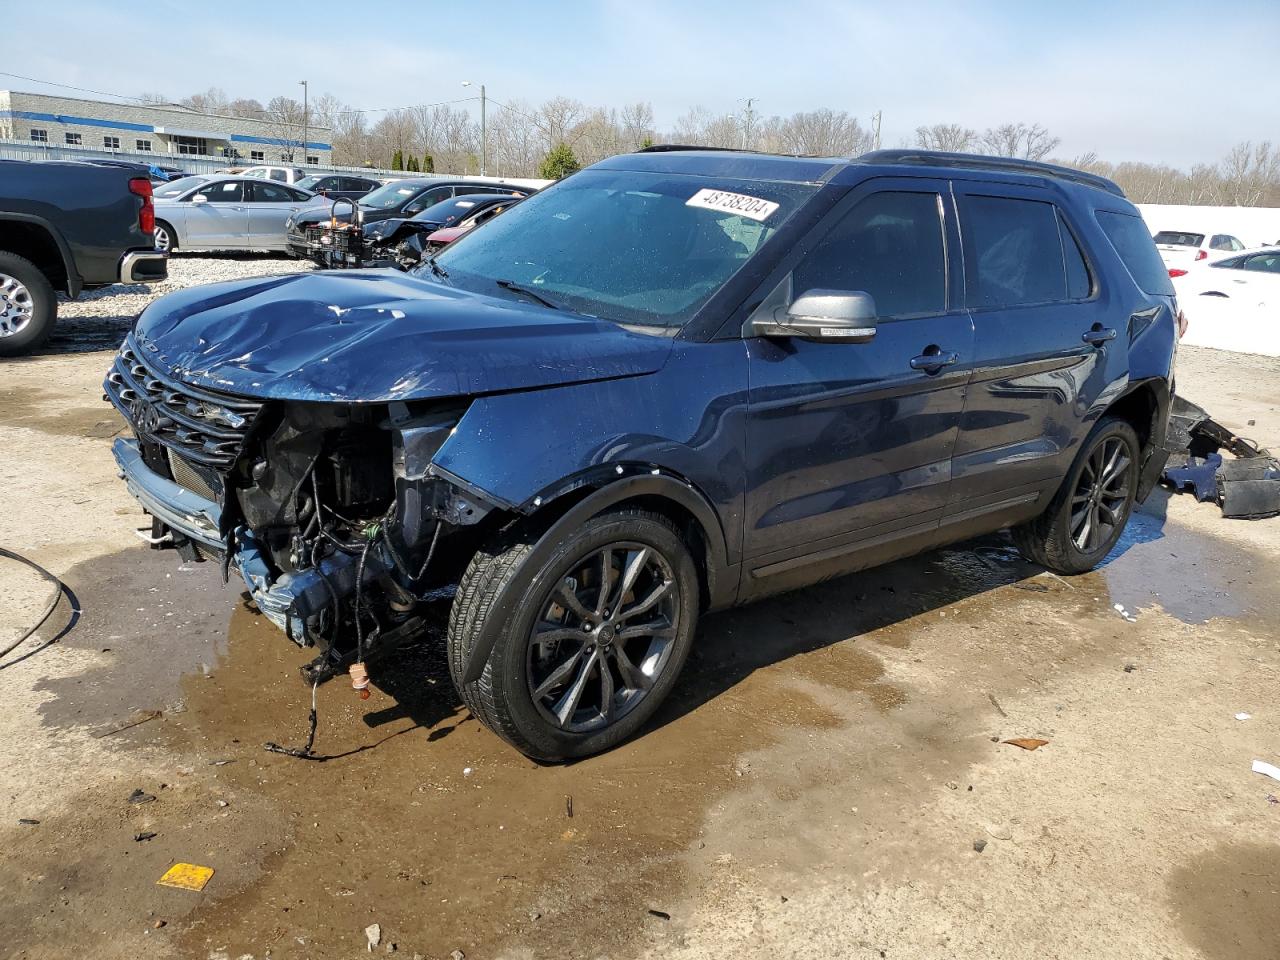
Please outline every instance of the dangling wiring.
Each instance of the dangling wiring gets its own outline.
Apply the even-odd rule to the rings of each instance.
[[[40,565],[20,555],[0,547],[0,556],[23,564],[34,570],[45,580],[53,585],[53,590],[39,618],[15,640],[0,650],[0,658],[7,656],[38,631],[54,612],[66,588],[62,581]],[[57,635],[23,655],[28,656],[54,643],[59,635]],[[0,669],[4,669],[16,661],[0,665]]]

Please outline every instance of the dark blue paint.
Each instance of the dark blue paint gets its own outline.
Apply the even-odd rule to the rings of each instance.
[[[1176,340],[1172,300],[1140,291],[1094,221],[1097,208],[1137,215],[1130,203],[1108,191],[1022,171],[767,157],[741,154],[672,152],[611,158],[605,167],[823,183],[811,201],[671,339],[505,297],[475,295],[386,270],[257,280],[182,291],[153,304],[139,322],[139,340],[181,379],[232,393],[279,399],[370,402],[467,396],[476,398],[433,460],[434,467],[496,503],[531,514],[582,485],[600,489],[652,475],[687,492],[695,516],[714,516],[725,576],[741,582],[715,591],[718,606],[1028,519],[1045,509],[1091,426],[1104,411],[1134,388],[1151,389],[1162,432]],[[743,337],[742,323],[849,204],[880,190],[918,189],[938,193],[947,230],[947,308],[941,315],[882,321],[872,342],[839,344]],[[969,189],[1043,196],[1064,210],[1097,280],[1094,294],[1078,302],[995,310],[972,310],[962,255],[964,226],[953,198]],[[934,350],[956,354],[957,362],[935,373],[911,368],[911,359]],[[1117,331],[1117,338],[1094,345],[1082,337],[1096,326]]]

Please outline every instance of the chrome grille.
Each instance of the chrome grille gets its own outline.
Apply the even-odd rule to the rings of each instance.
[[[224,470],[229,469],[239,455],[251,423],[261,408],[260,402],[231,396],[181,383],[167,377],[146,361],[131,333],[121,349],[104,383],[106,397],[130,423],[139,436],[158,442],[187,460]]]

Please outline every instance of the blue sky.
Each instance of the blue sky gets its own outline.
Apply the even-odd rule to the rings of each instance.
[[[298,95],[297,79],[308,78],[313,95],[328,91],[355,107],[380,108],[465,98],[462,78],[485,82],[491,97],[535,102],[560,93],[596,105],[651,102],[662,128],[696,103],[718,112],[738,110],[747,96],[765,116],[830,106],[864,118],[881,109],[885,146],[895,146],[923,123],[956,122],[979,128],[1009,120],[1040,122],[1063,139],[1057,155],[1068,157],[1093,150],[1106,159],[1165,161],[1180,166],[1217,159],[1239,140],[1280,139],[1280,109],[1275,92],[1280,73],[1280,0],[1040,3],[1036,2],[749,2],[637,0],[385,4],[328,2],[203,5],[155,0],[145,6],[155,30],[144,35],[118,5],[64,0],[55,4],[15,3],[6,12],[6,35],[34,41],[12,45],[0,70],[122,94],[161,92],[175,98],[216,85],[232,96]],[[0,88],[54,90],[0,75]],[[130,34],[136,37],[137,55],[127,55]],[[486,40],[482,24],[498,25]]]

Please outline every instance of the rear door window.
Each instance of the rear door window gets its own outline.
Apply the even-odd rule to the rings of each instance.
[[[1173,296],[1174,290],[1168,271],[1155,246],[1162,234],[1157,234],[1154,242],[1140,216],[1102,210],[1095,213],[1097,220],[1112,246],[1139,287],[1148,294]]]
[[[964,233],[969,305],[974,308],[994,308],[1065,301],[1068,297],[1066,269],[1058,215],[1052,203],[1016,198],[973,195],[960,197],[960,222]]]
[[[931,192],[923,193],[891,191],[874,194],[857,203],[796,268],[793,274],[793,290],[797,296],[813,289],[868,292],[874,299],[879,317],[886,318],[937,315],[946,311],[946,259],[938,194]]]

